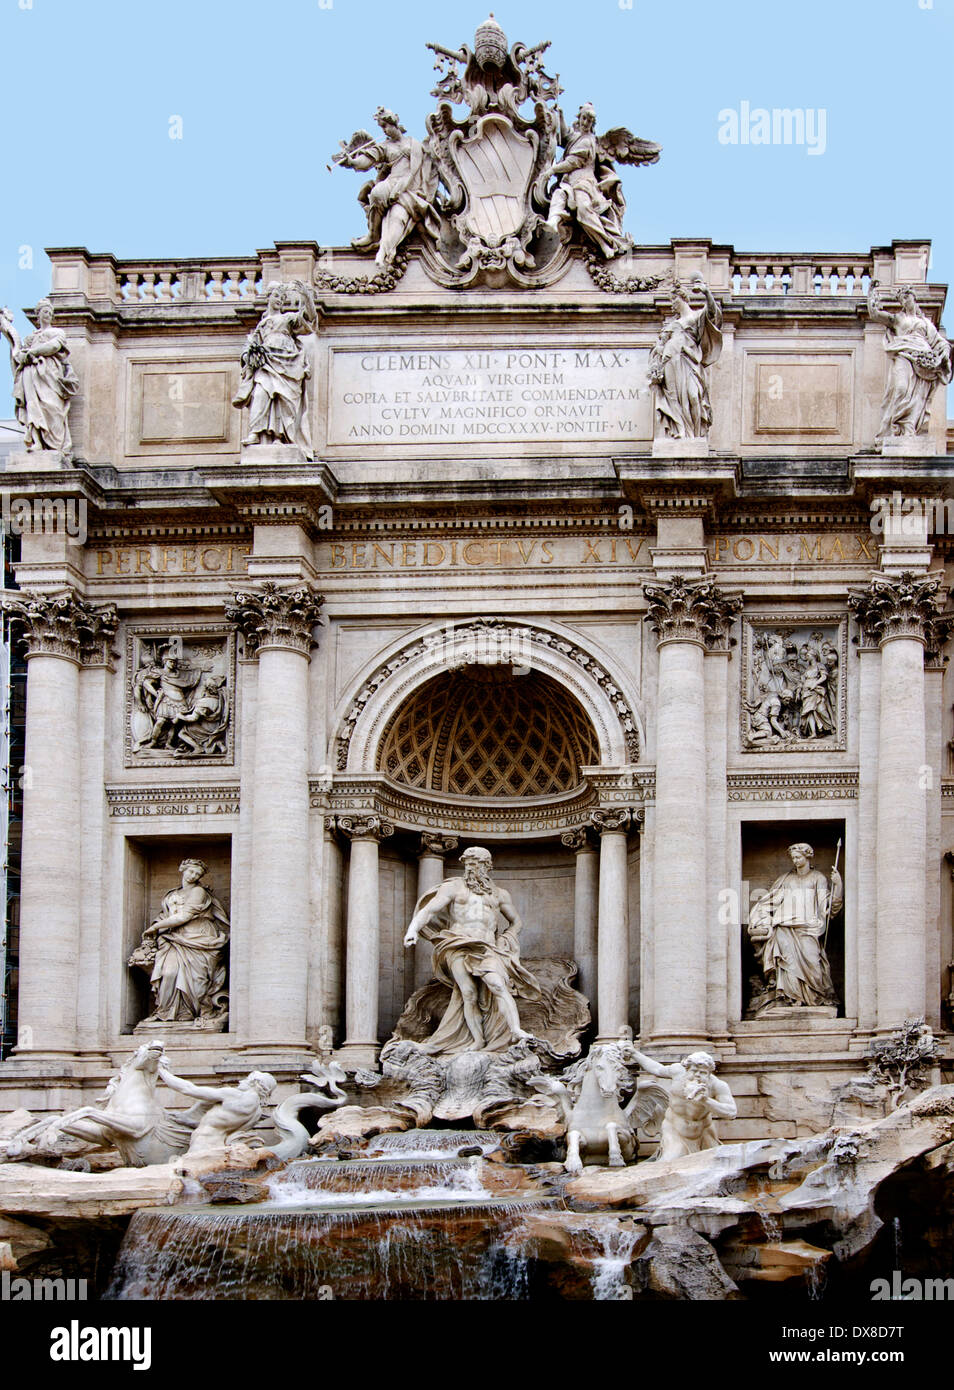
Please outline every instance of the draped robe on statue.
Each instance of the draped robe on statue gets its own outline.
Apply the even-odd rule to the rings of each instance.
[[[173,890],[164,896],[157,926],[156,956],[152,975],[155,1003],[154,1017],[165,1022],[196,1019],[223,1008],[226,971],[223,951],[229,940],[229,919],[220,902],[205,888],[197,885]],[[187,918],[173,926],[163,928],[163,918]]]
[[[803,875],[791,870],[778,878],[771,889],[752,907],[748,929],[761,961],[766,980],[783,1000],[807,1006],[830,1005],[836,1001],[829,965],[820,940],[824,933],[829,886],[824,874],[814,869]],[[832,905],[835,912],[841,905],[836,898]]]
[[[512,1043],[511,1033],[493,995],[483,982],[482,976],[491,973],[500,974],[515,999],[538,1001],[544,997],[535,977],[520,964],[517,931],[496,909],[494,926],[474,921],[453,921],[451,904],[439,917],[421,928],[420,936],[433,942],[433,969],[435,978],[451,989],[451,1000],[437,1029],[422,1046],[425,1051],[435,1053],[453,1053],[468,1049],[474,1042],[464,1016],[462,995],[451,970],[451,962],[461,962],[478,985],[478,1005],[482,1019],[486,1051],[505,1051]],[[415,916],[436,896],[437,888],[421,897],[415,908]]]

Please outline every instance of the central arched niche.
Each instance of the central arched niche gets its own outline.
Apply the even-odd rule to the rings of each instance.
[[[515,675],[511,667],[473,665],[444,672],[415,691],[392,717],[381,740],[376,767],[394,782],[414,789],[487,799],[556,796],[582,785],[582,767],[600,764],[600,750],[595,730],[579,702],[554,679],[535,670]]]
[[[520,952],[527,957],[573,955],[575,860],[560,838],[565,801],[557,801],[583,784],[582,768],[601,764],[598,734],[579,700],[552,676],[530,668],[517,675],[510,665],[471,665],[441,671],[408,695],[385,726],[375,759],[376,769],[397,785],[423,793],[447,795],[459,809],[462,799],[506,803],[533,798],[537,807],[554,797],[555,824],[552,837],[491,836],[482,841],[465,835],[445,865],[448,877],[460,873],[459,855],[468,844],[483,843],[493,851],[495,880],[510,891],[524,923]],[[379,996],[382,1037],[387,1037],[413,988],[413,958],[401,945],[416,893],[419,835],[407,829],[383,842],[380,856],[381,934]]]

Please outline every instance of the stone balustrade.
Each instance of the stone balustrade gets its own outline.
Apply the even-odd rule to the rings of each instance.
[[[168,303],[179,300],[210,300],[214,301],[252,299],[261,291],[261,267],[257,264],[231,259],[217,261],[208,266],[187,262],[120,262],[116,264],[116,298],[125,303]]]
[[[768,257],[758,254],[746,255],[738,254],[732,258],[730,266],[730,282],[734,295],[772,295],[803,294],[821,296],[866,296],[873,277],[873,257],[869,255],[818,258],[808,254]]]

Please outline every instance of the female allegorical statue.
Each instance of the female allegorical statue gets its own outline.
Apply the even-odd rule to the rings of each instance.
[[[9,339],[14,377],[13,392],[17,419],[25,426],[25,446],[27,450],[56,450],[69,455],[72,445],[68,420],[69,404],[79,385],[70,361],[65,332],[52,326],[53,308],[49,299],[42,299],[37,306],[38,329],[21,341],[14,326],[12,315],[6,307],[0,309],[0,332]]]
[[[901,291],[901,312],[892,313],[883,308],[877,281],[871,283],[868,296],[868,312],[872,320],[886,326],[885,349],[889,362],[889,373],[883,401],[881,425],[876,438],[880,441],[897,437],[917,436],[927,431],[930,401],[936,386],[950,382],[952,377],[951,346],[919,306],[912,290]]]
[[[838,1002],[822,940],[828,921],[843,906],[843,881],[836,868],[832,870],[830,885],[823,872],[812,867],[813,847],[806,843],[797,843],[788,847],[793,868],[779,877],[768,891],[752,906],[747,931],[759,957],[765,980],[766,992],[753,1003],[757,1012],[775,1003],[785,1006],[830,1006]]]
[[[309,290],[304,285],[273,282],[268,286],[267,310],[249,337],[241,360],[243,377],[242,386],[233,400],[234,407],[249,406],[248,434],[242,442],[248,446],[266,443],[298,445],[307,460],[313,457],[307,406],[306,384],[312,372],[307,349],[300,339],[313,333],[314,305]]]
[[[199,859],[185,859],[179,866],[182,886],[164,895],[159,915],[143,933],[142,943],[129,959],[128,965],[150,970],[154,1009],[144,1023],[192,1022],[198,1029],[221,1030],[227,1018],[228,998],[226,987],[225,949],[229,940],[229,919],[221,903],[200,882],[208,867]]]
[[[666,320],[649,356],[649,379],[653,389],[657,420],[666,436],[677,439],[697,439],[707,437],[712,421],[712,412],[705,370],[719,359],[722,346],[722,311],[701,276],[697,275],[691,283],[704,294],[705,303],[699,310],[693,310],[686,292],[678,282],[674,284],[671,295],[672,316]]]

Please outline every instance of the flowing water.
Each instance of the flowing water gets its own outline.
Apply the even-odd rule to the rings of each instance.
[[[141,1210],[134,1215],[120,1250],[107,1299],[422,1300],[527,1299],[527,1259],[506,1245],[506,1235],[524,1211],[552,1206],[554,1200],[535,1188],[511,1195],[493,1190],[507,1175],[478,1156],[456,1157],[462,1136],[433,1145],[438,1134],[387,1147],[381,1156],[349,1160],[308,1159],[292,1162],[268,1180],[269,1199],[255,1205]],[[486,1146],[472,1131],[464,1141]]]
[[[625,1273],[630,1264],[640,1231],[638,1225],[612,1217],[592,1218],[588,1226],[598,1237],[603,1252],[593,1260],[592,1293],[594,1301],[605,1301],[626,1299],[632,1296],[632,1289],[625,1277]]]

